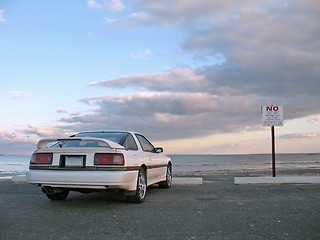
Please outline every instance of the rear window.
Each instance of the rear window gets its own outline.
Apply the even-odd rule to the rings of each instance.
[[[86,137],[101,138],[109,140],[119,144],[129,150],[138,150],[137,144],[136,143],[133,137],[130,133],[122,132],[84,132],[75,135],[72,137]]]
[[[73,136],[76,137],[84,137],[101,138],[106,139],[117,143],[121,145],[125,142],[126,137],[126,133],[124,132],[82,132],[84,133],[80,133]]]
[[[56,143],[49,148],[73,148],[82,147],[80,148],[86,147],[91,148],[89,147],[96,148],[100,147],[107,148],[105,147],[109,148],[108,144],[102,141],[91,141],[71,140],[67,140],[65,141],[61,141]]]

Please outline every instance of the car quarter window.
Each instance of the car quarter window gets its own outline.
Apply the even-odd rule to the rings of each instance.
[[[137,144],[136,143],[132,135],[131,134],[127,134],[127,137],[123,145],[129,150],[138,150]]]
[[[155,152],[155,148],[153,146],[144,136],[136,134],[136,136],[143,150],[143,151],[150,152]]]

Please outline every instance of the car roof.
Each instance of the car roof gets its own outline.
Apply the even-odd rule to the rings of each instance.
[[[124,130],[94,130],[92,131],[85,131],[74,134],[76,135],[82,133],[124,133],[128,132],[126,133],[136,134],[140,134],[140,133],[132,131]]]

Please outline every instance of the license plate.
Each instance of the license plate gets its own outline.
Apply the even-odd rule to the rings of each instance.
[[[84,156],[65,156],[65,166],[72,166],[83,167],[84,165]]]

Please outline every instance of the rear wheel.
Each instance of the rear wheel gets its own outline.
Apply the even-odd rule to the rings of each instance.
[[[172,165],[170,164],[168,164],[166,174],[166,180],[162,182],[159,183],[159,186],[162,188],[170,188],[172,184]]]
[[[144,200],[146,195],[147,185],[146,172],[144,168],[140,168],[138,175],[137,183],[137,187],[134,195],[132,196],[128,196],[127,199],[128,201],[136,203],[142,203]]]
[[[64,200],[69,194],[69,190],[57,188],[43,188],[43,191],[49,199],[54,200]]]

